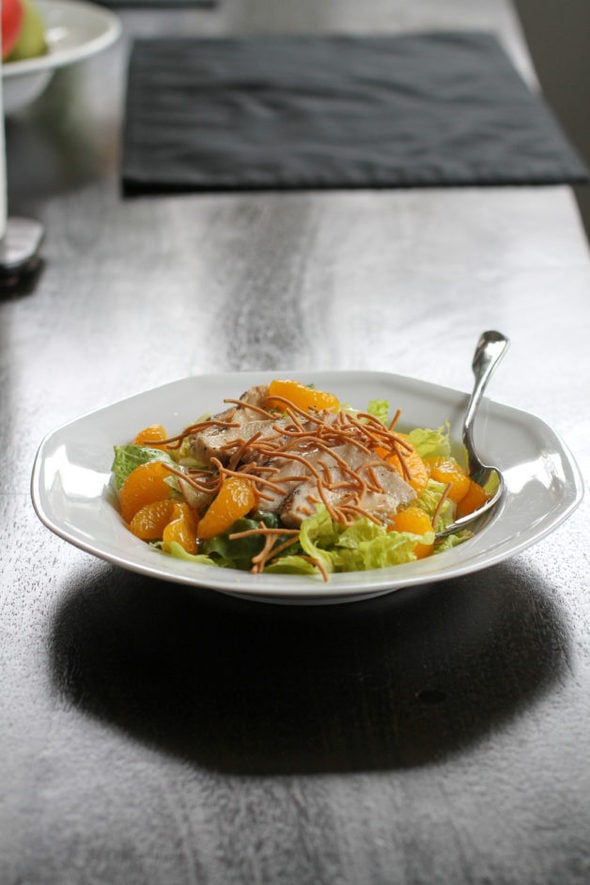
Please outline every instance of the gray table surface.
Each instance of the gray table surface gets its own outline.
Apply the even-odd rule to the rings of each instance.
[[[432,26],[494,29],[532,85],[535,81],[512,9],[488,0],[276,3],[234,0],[212,11],[124,12],[122,41],[96,58],[56,74],[44,97],[6,125],[10,212],[40,217],[47,229],[42,272],[31,291],[0,302],[1,487],[0,694],[0,882],[5,883],[461,883],[584,883],[590,880],[590,691],[588,498],[565,525],[536,546],[478,574],[357,604],[309,609],[261,605],[140,577],[95,559],[52,535],[36,518],[28,492],[33,457],[44,434],[85,412],[188,374],[249,369],[364,369],[389,371],[468,390],[472,349],[481,329],[498,327],[512,339],[511,351],[493,383],[493,398],[537,414],[560,433],[587,474],[590,456],[588,394],[590,268],[586,243],[568,187],[191,195],[124,201],[118,183],[121,111],[127,53],[132,36],[161,33],[394,32]]]

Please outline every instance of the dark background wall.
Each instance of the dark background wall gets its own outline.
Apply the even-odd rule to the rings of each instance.
[[[519,16],[532,59],[545,97],[569,138],[590,168],[590,0],[514,0],[514,5]],[[574,188],[586,232],[590,239],[590,183]]]

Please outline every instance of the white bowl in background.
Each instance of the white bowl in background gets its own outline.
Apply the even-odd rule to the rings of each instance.
[[[48,84],[55,70],[70,64],[84,60],[112,45],[120,35],[121,27],[119,18],[111,11],[94,4],[75,0],[36,0],[36,5],[45,24],[48,52],[41,56],[13,62],[7,62],[2,65],[3,104],[5,114],[12,114],[40,96]]]

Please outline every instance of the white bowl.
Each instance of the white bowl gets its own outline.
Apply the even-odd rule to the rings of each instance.
[[[3,97],[4,113],[10,114],[20,109],[41,95],[56,69],[88,58],[112,45],[121,33],[120,20],[114,13],[96,5],[78,0],[36,0],[36,5],[45,24],[48,52],[44,55],[20,61],[7,62],[2,65]]]
[[[271,381],[275,372],[252,372],[187,377],[93,412],[49,434],[39,448],[32,476],[32,502],[42,522],[59,536],[90,553],[131,571],[176,583],[205,587],[245,598],[286,603],[337,603],[365,599],[408,587],[455,578],[494,565],[540,541],[565,520],[581,502],[584,484],[574,459],[554,431],[534,415],[485,399],[477,418],[477,447],[483,459],[501,468],[507,486],[504,498],[492,516],[484,519],[470,540],[448,551],[410,563],[369,571],[332,574],[325,584],[320,577],[283,574],[256,574],[189,562],[165,554],[133,536],[122,522],[110,491],[110,471],[114,445],[130,441],[139,429],[156,420],[176,434],[203,414],[222,410],[225,396],[238,397],[246,388]],[[334,393],[342,401],[363,409],[371,399],[388,399],[393,411],[399,407],[406,426],[439,427],[449,419],[452,428],[460,428],[468,398],[465,393],[393,374],[351,371],[346,372],[310,371],[280,374]]]

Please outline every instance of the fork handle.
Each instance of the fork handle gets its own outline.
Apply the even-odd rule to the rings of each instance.
[[[463,429],[463,443],[467,453],[469,474],[471,475],[479,467],[481,462],[476,456],[473,441],[473,425],[477,411],[487,384],[492,374],[508,347],[509,341],[502,333],[491,330],[483,332],[477,344],[472,363],[472,368],[474,376],[474,383],[464,418]]]

